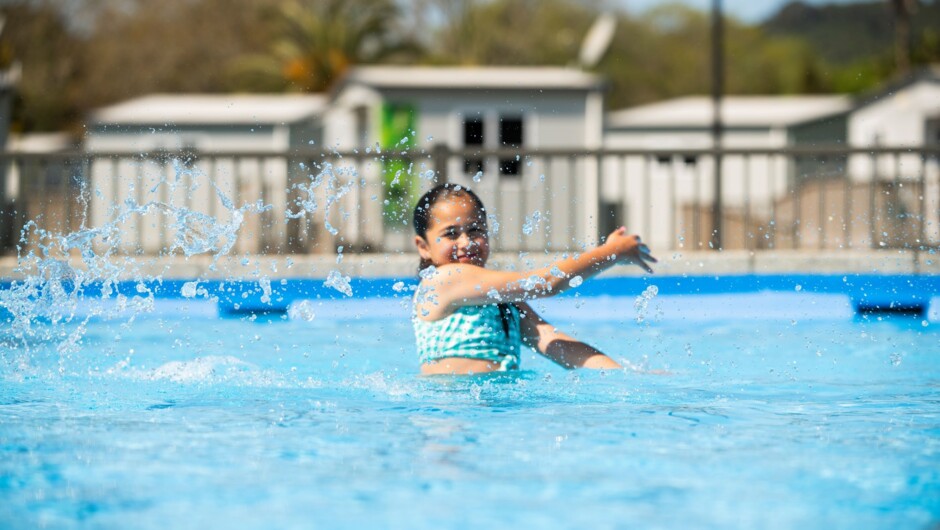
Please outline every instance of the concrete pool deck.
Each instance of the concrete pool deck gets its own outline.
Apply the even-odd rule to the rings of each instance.
[[[940,275],[940,252],[885,249],[880,251],[747,251],[695,252],[673,251],[658,253],[659,263],[654,265],[656,276],[695,276],[813,274]],[[131,256],[113,259],[112,263],[120,267],[126,274],[119,279],[132,279],[140,276],[169,279],[300,278],[320,279],[335,271],[348,276],[362,278],[406,278],[415,276],[418,257],[413,253],[401,254],[347,254],[337,263],[338,256],[333,254],[275,255],[243,255],[222,257],[213,265],[212,256]],[[489,266],[500,269],[526,269],[544,266],[558,258],[561,254],[531,253],[499,253],[491,256]],[[23,271],[17,271],[17,258],[13,256],[0,257],[0,280],[15,280],[23,278]],[[639,277],[645,275],[638,267],[623,266],[610,269],[600,276],[606,277]],[[70,266],[79,270],[86,268],[76,255],[70,258]]]

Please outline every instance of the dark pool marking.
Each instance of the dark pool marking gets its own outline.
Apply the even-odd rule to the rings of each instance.
[[[896,304],[891,302],[886,305],[882,304],[872,304],[862,303],[857,305],[856,310],[861,316],[876,316],[880,315],[922,317],[926,314],[927,308],[926,304]]]

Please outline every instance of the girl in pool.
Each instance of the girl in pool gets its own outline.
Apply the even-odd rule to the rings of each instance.
[[[622,366],[598,350],[559,331],[533,311],[527,300],[555,295],[604,270],[618,264],[635,264],[652,273],[648,262],[657,262],[637,235],[628,235],[622,227],[610,234],[603,244],[585,252],[560,260],[545,268],[519,272],[489,270],[485,268],[489,253],[487,222],[485,208],[477,195],[467,188],[452,184],[442,184],[420,197],[414,211],[415,243],[420,256],[420,282],[415,298],[414,326],[422,374],[465,374],[512,370],[519,367],[520,345],[524,343],[565,368],[617,369]]]

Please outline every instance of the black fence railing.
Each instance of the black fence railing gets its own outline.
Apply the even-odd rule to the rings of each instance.
[[[498,251],[576,250],[624,224],[660,251],[721,248],[759,251],[769,249],[932,249],[940,245],[940,148],[853,148],[721,149],[721,209],[715,209],[715,150],[560,149],[539,151],[456,149],[439,146],[428,152],[231,151],[0,153],[0,251],[9,254],[67,239],[66,250],[148,255],[204,252],[279,253],[389,252],[411,250],[410,211],[419,193],[444,180],[474,188],[487,206],[493,247]]]

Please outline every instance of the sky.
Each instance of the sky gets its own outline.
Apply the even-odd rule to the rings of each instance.
[[[725,13],[742,21],[750,23],[760,22],[773,15],[791,0],[722,0],[722,8]],[[629,13],[641,13],[650,8],[667,2],[660,0],[616,0],[616,3],[622,5]],[[712,0],[672,0],[672,1],[689,5],[703,11],[710,11],[712,4]],[[802,0],[806,3],[818,5],[840,3],[838,4],[858,3],[872,0]]]

